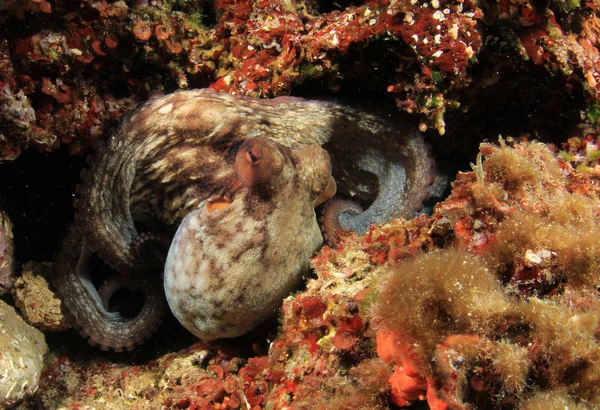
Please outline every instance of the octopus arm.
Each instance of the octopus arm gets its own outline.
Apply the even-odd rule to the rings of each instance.
[[[399,119],[386,120],[345,107],[337,107],[338,120],[333,129],[331,137],[325,146],[332,154],[334,165],[334,176],[343,197],[356,198],[361,202],[369,202],[365,211],[354,201],[335,199],[327,204],[323,216],[322,224],[325,236],[329,238],[339,238],[339,233],[334,230],[353,231],[361,234],[367,232],[371,224],[385,223],[397,218],[410,218],[423,207],[423,202],[429,198],[429,189],[434,179],[434,170],[427,146],[421,134],[409,124]],[[375,177],[371,186],[366,186],[364,177],[357,173],[356,168]]]
[[[77,188],[77,198],[74,204],[76,209],[75,220],[77,225],[93,250],[99,253],[104,261],[122,273],[136,271],[135,258],[131,245],[138,234],[135,228],[129,205],[130,191],[135,175],[135,167],[136,161],[132,158],[135,154],[123,155],[123,147],[112,140],[105,146],[101,146],[96,153],[92,155],[88,161],[90,168],[81,172],[81,182]],[[124,123],[121,128],[128,124]]]
[[[147,277],[127,277],[119,276],[110,279],[104,286],[105,290],[102,296],[92,282],[88,266],[90,257],[92,253],[88,244],[82,240],[75,230],[71,229],[64,242],[57,268],[56,284],[62,299],[68,311],[72,316],[76,327],[80,329],[82,336],[87,337],[90,344],[99,346],[104,350],[112,349],[118,352],[125,350],[131,350],[137,345],[142,343],[153,334],[161,323],[166,305],[162,288],[159,278]],[[118,290],[123,288],[142,291],[143,295],[143,304],[134,317],[125,317],[118,312],[108,311],[109,298]]]

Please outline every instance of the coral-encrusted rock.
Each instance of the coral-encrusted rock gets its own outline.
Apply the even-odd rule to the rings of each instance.
[[[431,409],[456,409],[501,407],[526,409],[563,408],[600,408],[600,375],[598,338],[600,303],[598,296],[600,253],[597,237],[600,233],[600,204],[598,200],[600,141],[594,135],[570,140],[559,154],[553,146],[536,142],[516,143],[500,140],[498,145],[482,144],[472,172],[459,174],[453,183],[450,197],[436,206],[429,220],[430,245],[409,260],[390,265],[377,282],[369,317],[371,328],[377,330],[377,352],[382,360],[397,366],[389,380],[391,401],[400,407],[425,398]],[[383,254],[378,260],[392,259],[391,235],[383,235],[376,239]],[[379,226],[370,231],[372,238]]]
[[[0,300],[0,407],[8,406],[20,400],[28,393],[34,392],[37,388],[42,369],[44,355],[48,350],[43,334],[38,330],[28,325],[21,319],[13,308]]]
[[[13,246],[12,224],[6,215],[0,210],[0,296],[8,292],[11,288],[14,281]]]
[[[14,282],[13,295],[15,300],[15,304],[27,322],[39,329],[53,331],[62,331],[66,330],[70,327],[70,323],[61,306],[62,302],[49,287],[47,277],[52,274],[52,269],[51,265],[34,262],[28,262],[23,268],[23,274]]]

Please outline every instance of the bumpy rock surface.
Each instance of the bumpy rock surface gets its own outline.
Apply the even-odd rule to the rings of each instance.
[[[20,400],[27,394],[35,391],[39,382],[43,363],[43,358],[48,349],[43,334],[38,330],[28,325],[21,319],[13,308],[0,300],[0,409],[10,405]]]
[[[14,279],[13,252],[13,243],[12,224],[6,215],[6,214],[0,211],[0,295],[3,295],[9,291],[12,286]]]
[[[70,324],[61,307],[62,302],[49,287],[48,277],[52,274],[52,265],[34,262],[28,262],[23,268],[23,274],[14,282],[13,295],[15,301],[15,305],[20,311],[27,322],[39,329],[53,331],[63,331],[69,328]]]

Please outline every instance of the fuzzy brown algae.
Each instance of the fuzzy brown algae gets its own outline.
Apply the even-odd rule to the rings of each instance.
[[[235,309],[225,290],[236,286],[217,283],[228,280],[228,268],[243,271],[244,263],[235,244],[244,243],[255,253],[271,250],[288,253],[293,269],[268,266],[261,270],[256,258],[248,272],[256,276],[247,283],[270,281],[279,274],[291,275],[266,294],[256,292],[249,295],[257,315],[243,318],[250,323],[243,332],[267,317],[308,268],[307,259],[322,243],[314,214],[315,185],[322,190],[323,167],[330,159],[339,196],[369,205],[364,213],[354,206],[348,213],[343,205],[326,214],[325,228],[364,232],[370,224],[413,215],[427,196],[431,178],[431,162],[423,139],[416,130],[401,119],[386,119],[332,102],[283,97],[267,100],[223,94],[204,89],[177,92],[152,98],[121,123],[117,130],[90,159],[77,191],[75,223],[59,256],[58,290],[81,332],[91,343],[116,350],[131,349],[151,335],[159,325],[164,305],[164,291],[160,284],[164,261],[174,233],[181,221],[207,199],[222,196],[228,197],[225,210],[231,241],[221,237],[222,229],[210,230],[207,222],[194,234],[222,249],[209,272],[218,271],[218,280],[205,290],[203,297],[214,302],[213,316],[227,317],[227,326],[216,318],[215,327],[232,327],[231,318],[240,316],[239,312],[220,310]],[[245,142],[259,139],[275,145],[285,158],[280,175],[268,181],[277,188],[268,195],[256,195],[250,184],[239,183],[240,173],[236,171],[236,156]],[[138,289],[144,293],[144,303],[134,318],[123,318],[119,312],[110,311],[110,300],[120,288]],[[88,270],[88,260],[93,253],[117,271],[98,291],[93,285]],[[168,293],[171,307],[196,293],[185,293],[185,285],[178,284],[177,296]],[[210,338],[235,336],[242,332],[199,331],[194,333]],[[180,265],[173,250],[169,266],[191,272],[196,268]],[[294,242],[291,238],[306,227],[310,240]],[[179,252],[185,248],[181,234],[175,244]],[[199,318],[205,313],[185,310],[189,314]],[[335,236],[334,232],[324,231],[325,236]],[[330,154],[321,153],[320,145]]]

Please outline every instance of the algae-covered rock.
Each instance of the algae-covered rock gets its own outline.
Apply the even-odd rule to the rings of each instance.
[[[20,400],[28,393],[34,392],[37,388],[42,369],[44,355],[48,350],[43,333],[25,323],[12,307],[0,300],[0,408],[10,405]]]
[[[15,304],[27,322],[39,329],[53,331],[65,331],[70,327],[70,323],[61,306],[62,302],[50,288],[48,278],[52,273],[52,265],[35,262],[29,262],[24,265],[22,275],[14,282],[13,295],[15,300]]]
[[[9,292],[14,281],[13,246],[12,224],[4,212],[0,211],[0,296]]]

